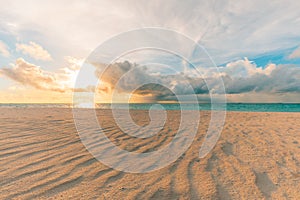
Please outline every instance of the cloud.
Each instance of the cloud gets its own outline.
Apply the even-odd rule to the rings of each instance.
[[[192,0],[185,2],[168,0],[163,4],[159,1],[132,1],[128,3],[121,1],[99,1],[87,2],[75,1],[71,3],[55,0],[47,3],[31,2],[17,2],[11,1],[0,7],[0,29],[27,40],[39,39],[44,44],[48,43],[65,52],[64,55],[72,55],[71,51],[85,56],[99,44],[111,37],[122,32],[141,27],[161,27],[175,30],[185,34],[195,40],[199,40],[201,44],[205,47],[218,63],[224,63],[244,56],[248,57],[275,50],[289,48],[299,42],[300,29],[299,10],[300,2],[292,0],[280,0],[275,3],[257,0],[233,1],[222,0],[218,1],[202,1]],[[66,34],[72,34],[72,37],[66,37]],[[23,9],[28,7],[32,9]]]
[[[10,53],[8,47],[4,42],[0,40],[0,54],[5,57],[9,57],[10,55]]]
[[[94,92],[96,88],[100,94],[106,94],[111,95],[113,91],[122,96],[122,94],[133,94],[148,100],[155,101],[162,101],[177,100],[174,94],[184,96],[188,101],[188,96],[195,94],[199,97],[204,98],[208,98],[210,93],[218,94],[221,86],[218,83],[216,74],[207,72],[203,77],[194,73],[190,70],[184,72],[175,72],[167,74],[163,74],[158,71],[154,73],[148,69],[151,67],[147,65],[140,65],[126,61],[112,64],[103,72],[103,69],[107,66],[104,64],[93,64],[96,67],[95,76],[101,79],[101,83],[97,88],[95,84],[84,87],[73,88],[79,68],[80,59],[69,57],[65,57],[69,64],[67,67],[62,68],[56,73],[46,71],[35,65],[27,62],[21,58],[17,59],[15,64],[10,68],[4,68],[0,69],[0,74],[5,76],[25,86],[30,86],[39,90],[61,92]],[[253,62],[246,58],[232,62],[223,67],[219,67],[220,72],[219,76],[223,79],[226,92],[233,99],[246,99],[246,95],[255,96],[260,95],[269,97],[284,98],[281,94],[292,97],[296,94],[300,94],[300,68],[294,65],[280,65],[270,64],[264,67],[259,67]],[[211,91],[208,90],[206,82],[212,86]]]
[[[55,73],[43,70],[40,67],[25,61],[23,58],[18,58],[15,63],[9,68],[3,67],[5,68],[0,69],[0,74],[5,76],[16,82],[26,86],[30,86],[37,89],[50,91],[61,92],[72,91],[71,84],[71,79],[74,75],[74,71],[68,68],[63,68],[57,73]]]
[[[204,81],[201,77],[191,77],[187,74],[181,73],[164,74],[158,73],[159,70],[153,73],[149,70],[149,66],[139,65],[125,61],[112,64],[104,71],[100,78],[101,71],[107,66],[103,64],[94,64],[97,68],[96,75],[103,83],[100,88],[100,92],[111,92],[116,89],[120,93],[133,93],[137,95],[147,96],[151,96],[157,100],[162,100],[166,98],[174,97],[174,94],[179,95],[203,94],[207,94],[208,90]]]
[[[226,75],[228,75],[232,77],[247,77],[252,76],[256,74],[261,74],[270,75],[273,69],[274,70],[276,66],[274,64],[270,64],[264,68],[260,67],[257,66],[253,61],[249,61],[248,58],[244,58],[243,60],[239,60],[228,63],[225,67],[220,67],[219,69],[222,74],[222,72]]]
[[[134,29],[144,27],[160,27],[178,31],[197,41],[206,49],[217,65],[229,64],[220,68],[228,94],[243,94],[252,92],[277,94],[282,93],[295,93],[299,87],[298,67],[291,65],[276,65],[258,66],[249,60],[241,59],[245,56],[252,58],[259,57],[265,53],[288,49],[300,43],[300,14],[299,9],[300,1],[288,0],[279,0],[273,3],[257,0],[233,1],[229,0],[211,1],[204,1],[190,0],[186,2],[167,0],[164,5],[159,1],[134,1],[130,3],[122,1],[97,1],[89,2],[75,1],[71,4],[68,2],[55,0],[50,2],[23,2],[9,1],[0,7],[0,32],[19,41],[35,41],[46,46],[51,46],[51,50],[59,55],[75,55],[81,57],[85,57],[98,45],[117,34]],[[131,82],[137,85],[142,78],[157,79],[183,93],[189,93],[185,84],[189,71],[184,75],[177,74],[169,75],[154,74],[146,65],[146,71],[135,69],[132,75],[133,78],[127,77],[123,80],[124,84],[121,89],[125,92],[132,88]],[[198,94],[208,92],[200,77],[190,77],[194,88]],[[157,96],[171,95],[169,91],[150,85],[137,91],[143,94],[151,94],[149,89],[155,88]],[[107,84],[102,86],[101,90],[107,93],[112,89],[119,75],[107,74]],[[75,77],[73,70],[76,66],[60,71],[59,76]],[[205,79],[214,83],[216,74],[211,74],[208,69],[205,73]],[[291,59],[299,58],[299,48],[287,57]],[[114,73],[123,73],[127,70],[120,66]],[[62,64],[55,58],[56,67]],[[214,92],[218,92],[218,85],[215,85]],[[35,46],[29,43],[18,45]],[[183,49],[189,51],[184,44],[182,44]],[[139,61],[143,64],[143,57]],[[135,40],[129,40],[128,44]],[[32,52],[34,56],[39,55]],[[198,56],[191,59],[198,59]],[[71,33],[72,37],[68,37]]]
[[[23,54],[28,55],[37,60],[41,60],[48,61],[52,60],[52,58],[50,54],[44,49],[43,48],[43,47],[36,43],[31,41],[29,44],[25,44],[19,43],[16,44],[16,49],[17,51],[21,51]]]
[[[225,67],[220,68],[220,71],[222,71],[222,76],[227,94],[238,94],[250,92],[269,93],[295,93],[300,92],[300,67],[293,65],[280,65],[270,64],[265,67],[257,67],[256,64],[251,62],[247,59],[241,60],[227,64]]]
[[[84,59],[80,59],[69,56],[65,56],[64,58],[70,65],[67,67],[70,69],[74,71],[75,71],[79,70],[84,61]]]
[[[153,99],[158,100],[174,100],[174,93],[178,95],[190,95],[194,94],[199,95],[206,95],[210,93],[218,94],[222,85],[219,84],[217,80],[216,75],[209,72],[205,73],[204,78],[197,75],[191,71],[184,73],[165,74],[157,73],[152,73],[148,70],[148,66],[142,66],[125,61],[123,61],[109,66],[102,74],[101,81],[105,82],[105,86],[100,89],[101,92],[111,92],[115,90],[120,93],[133,93],[144,96],[153,96]],[[227,94],[243,94],[250,93],[271,94],[275,95],[279,94],[296,93],[300,93],[300,68],[294,65],[281,65],[269,64],[264,67],[259,67],[253,62],[245,58],[245,59],[232,62],[223,67],[219,67],[220,72],[219,76],[223,79],[225,88]],[[99,76],[105,66],[106,65],[97,65],[96,75]],[[211,91],[208,90],[206,83],[212,86]],[[148,84],[144,85],[145,82],[152,82],[157,84]]]
[[[288,57],[289,59],[293,59],[300,58],[300,47],[299,47],[293,51]]]

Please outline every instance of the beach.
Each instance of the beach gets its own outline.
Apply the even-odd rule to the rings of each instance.
[[[152,172],[135,174],[118,171],[102,164],[89,153],[81,141],[76,129],[73,118],[72,110],[68,108],[0,108],[0,199],[300,199],[300,113],[270,112],[227,112],[226,121],[221,136],[212,151],[204,158],[199,158],[199,149],[203,142],[210,119],[210,111],[200,111],[201,118],[198,131],[189,149],[176,161],[161,169]],[[110,110],[99,110],[100,121],[107,130],[106,134],[111,141],[125,150],[139,152],[154,151],[169,143],[176,134],[180,117],[180,111],[167,111],[168,119],[164,129],[158,134],[150,138],[131,138],[121,131],[113,122]],[[143,110],[132,110],[131,114],[136,123],[143,126],[148,123],[148,112]]]

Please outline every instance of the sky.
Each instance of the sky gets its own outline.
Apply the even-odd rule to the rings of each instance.
[[[71,103],[74,92],[88,97],[95,92],[97,101],[102,102],[111,102],[113,96],[115,102],[127,101],[140,102],[162,101],[171,102],[176,101],[176,94],[189,101],[189,96],[195,94],[200,101],[208,101],[211,93],[221,95],[221,86],[218,80],[222,79],[228,102],[285,102],[300,103],[300,1],[288,0],[261,1],[255,0],[232,1],[218,0],[206,1],[202,0],[172,1],[145,0],[107,1],[102,0],[78,1],[36,1],[4,1],[0,2],[0,103]],[[147,42],[164,46],[165,50],[178,49],[185,57],[179,57],[167,51],[148,49],[141,49],[123,55],[114,60],[89,60],[91,54],[95,54],[100,45],[110,40],[115,42],[109,53],[122,53],[121,49],[145,40],[150,38]],[[143,28],[152,28],[171,31],[170,35],[163,30],[160,36],[151,38],[151,31],[147,29],[141,34],[127,38],[125,43],[119,43],[114,40],[120,34]],[[190,39],[204,49],[190,48],[187,42],[172,34],[173,32]],[[88,73],[84,80],[77,80],[80,73]],[[201,74],[195,73],[195,68],[201,69]],[[219,73],[211,70],[216,67]]]

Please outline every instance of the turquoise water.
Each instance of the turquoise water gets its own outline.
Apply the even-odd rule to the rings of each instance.
[[[129,109],[143,110],[147,110],[151,108],[157,109],[161,109],[163,108],[167,110],[178,110],[182,109],[187,110],[220,110],[235,111],[258,112],[300,112],[300,104],[280,103],[274,103],[270,104],[262,103],[227,103],[226,108],[221,105],[216,104],[214,108],[211,107],[211,104],[182,104],[182,105],[174,103],[175,104],[158,104],[163,107],[157,107],[158,106],[151,107],[155,104],[147,104],[135,103],[133,104],[129,104]],[[73,106],[70,104],[0,104],[0,107],[9,107],[14,108],[18,107],[25,108],[29,107],[36,108],[49,108],[53,107],[58,108],[70,108]],[[111,104],[97,104],[97,109],[111,109]],[[124,109],[127,107],[126,104],[114,104],[114,107],[120,109]]]
[[[258,103],[260,104],[246,103],[229,103],[225,106],[220,104],[215,104],[213,108],[212,109],[211,104],[182,104],[180,107],[180,104],[159,104],[162,106],[167,110],[181,110],[179,109],[188,110],[218,110],[237,111],[258,112],[300,112],[300,104],[264,104]],[[131,109],[146,110],[150,109],[154,104],[129,104],[129,108]],[[101,109],[109,109],[111,105],[112,104],[100,104],[97,106]],[[115,104],[115,108],[126,108],[126,104]],[[157,106],[152,108],[157,109]]]

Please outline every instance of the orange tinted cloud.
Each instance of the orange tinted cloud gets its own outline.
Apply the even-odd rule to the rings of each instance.
[[[21,51],[24,54],[28,55],[37,60],[43,60],[47,61],[52,60],[52,58],[50,54],[44,48],[38,44],[34,42],[29,42],[29,44],[25,44],[17,43],[16,45],[16,49],[17,51]]]
[[[57,74],[55,73],[42,70],[40,67],[33,64],[27,62],[23,59],[22,58],[18,58],[15,64],[10,68],[4,68],[0,69],[0,74],[4,75],[12,80],[17,82],[23,85],[30,86],[31,86],[37,89],[55,91],[60,92],[64,92],[68,89],[66,85],[61,84],[62,82],[67,80],[68,77],[64,74]]]

